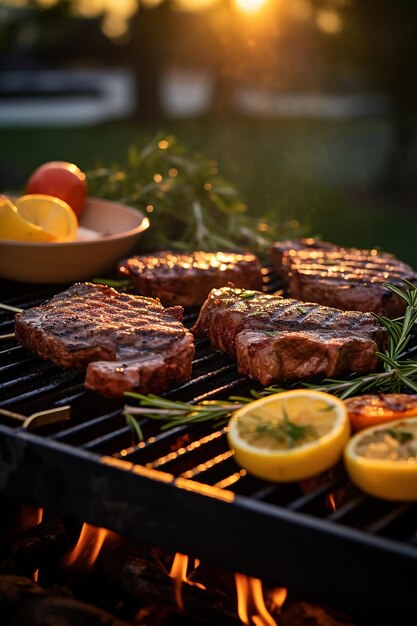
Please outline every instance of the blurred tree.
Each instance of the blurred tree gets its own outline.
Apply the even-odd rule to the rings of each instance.
[[[172,0],[163,0],[158,4],[154,6],[141,2],[138,6],[138,10],[131,20],[130,40],[126,51],[129,64],[133,69],[136,78],[138,95],[137,100],[137,114],[140,119],[157,119],[162,117],[163,113],[160,94],[162,72],[169,58],[169,50],[173,43],[170,33],[170,20],[172,9]]]
[[[323,34],[327,36],[327,56],[330,62],[333,55],[346,66],[347,61],[353,64],[366,79],[366,87],[380,92],[388,97],[390,106],[391,146],[382,180],[383,190],[395,192],[405,189],[415,174],[412,170],[411,154],[414,142],[415,119],[417,99],[417,83],[415,79],[417,72],[417,2],[408,0],[311,0],[316,11],[324,11],[329,26],[341,26],[333,29],[322,28]],[[326,20],[321,24],[326,26]]]

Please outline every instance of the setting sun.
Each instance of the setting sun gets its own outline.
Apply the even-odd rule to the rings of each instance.
[[[265,5],[268,0],[235,0],[236,6],[242,11],[248,13],[253,13],[257,11]]]

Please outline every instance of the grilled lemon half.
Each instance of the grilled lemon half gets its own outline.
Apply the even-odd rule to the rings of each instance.
[[[345,450],[344,457],[346,468],[352,481],[365,492],[373,496],[394,501],[412,501],[417,500],[417,417],[409,417],[404,420],[397,420],[363,430],[352,438]]]
[[[228,440],[230,447],[235,450],[235,461],[252,474],[260,478],[277,482],[288,482],[300,480],[316,475],[328,469],[338,461],[349,438],[350,428],[345,405],[340,399],[328,394],[311,390],[291,390],[254,401],[240,409],[233,415],[229,423]]]

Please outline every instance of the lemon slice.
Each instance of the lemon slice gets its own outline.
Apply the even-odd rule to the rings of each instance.
[[[257,400],[238,410],[232,417],[229,423],[228,439],[230,447],[234,449],[237,463],[259,478],[279,482],[286,482],[302,480],[325,471],[337,462],[349,437],[350,428],[344,403],[334,396],[313,390],[292,390]]]
[[[396,501],[412,501],[417,500],[417,417],[409,417],[405,420],[397,420],[363,430],[352,438],[345,450],[344,457],[346,467],[352,481],[365,492],[379,498]]]
[[[72,241],[76,238],[78,224],[76,216],[68,204],[61,200],[50,196],[36,194],[19,197],[14,204],[4,196],[0,196],[0,238],[9,240],[35,242],[57,242]]]

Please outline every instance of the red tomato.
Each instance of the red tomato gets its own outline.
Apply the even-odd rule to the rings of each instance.
[[[28,180],[26,190],[28,194],[43,194],[56,197],[68,203],[75,212],[78,218],[83,211],[87,192],[86,176],[77,166],[71,163],[58,161],[45,163],[35,170]]]

